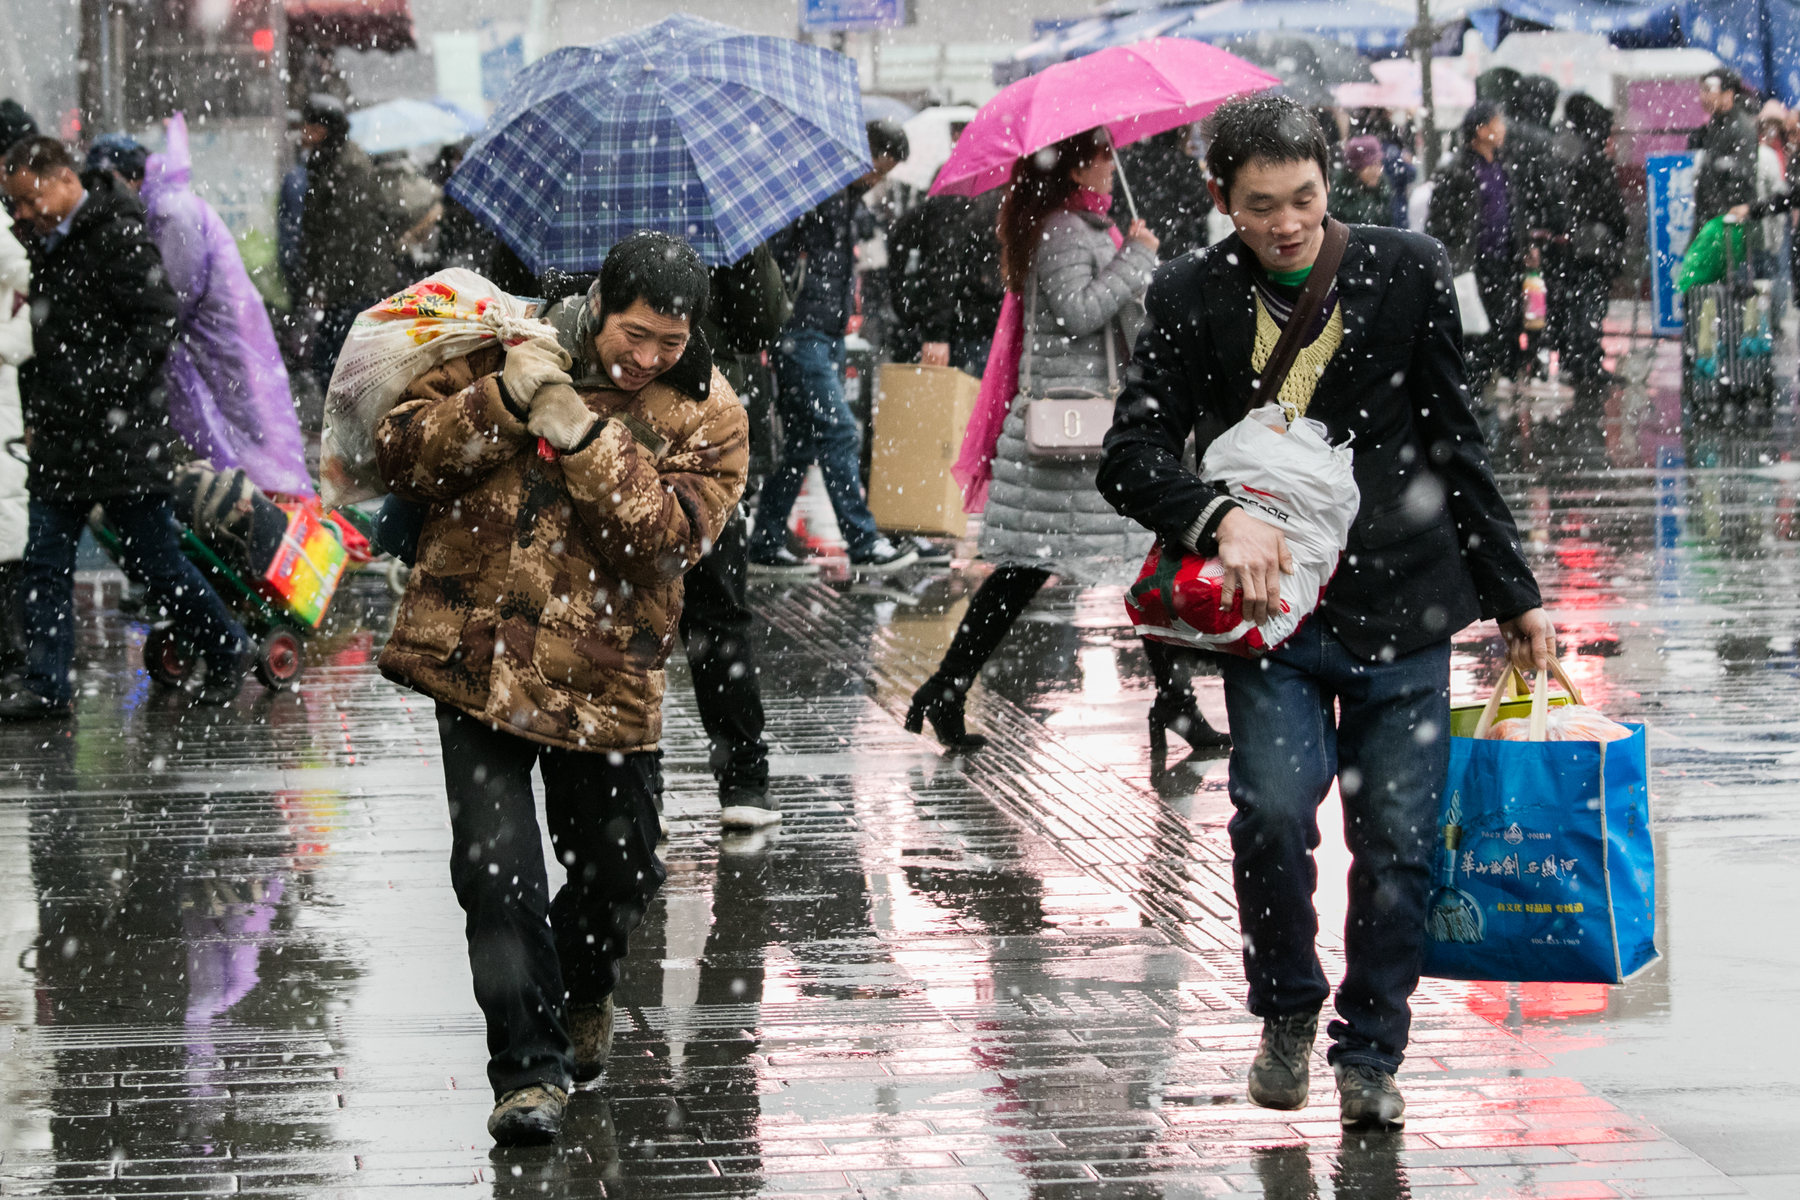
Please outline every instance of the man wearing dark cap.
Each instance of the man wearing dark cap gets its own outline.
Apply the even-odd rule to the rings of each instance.
[[[395,260],[398,240],[408,224],[404,210],[385,189],[373,162],[362,148],[349,140],[350,124],[346,107],[335,96],[314,94],[302,112],[301,140],[308,153],[306,187],[302,206],[299,278],[307,305],[322,314],[313,345],[312,368],[322,391],[327,388],[345,339],[357,314],[406,284]]]
[[[0,99],[0,154],[14,143],[27,137],[35,137],[39,132],[39,126],[33,117],[13,98]]]

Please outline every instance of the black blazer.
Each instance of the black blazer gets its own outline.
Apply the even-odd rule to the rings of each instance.
[[[1520,548],[1516,526],[1495,484],[1482,436],[1470,410],[1451,272],[1443,247],[1431,238],[1401,230],[1354,226],[1336,279],[1344,318],[1344,340],[1322,376],[1306,415],[1325,424],[1334,443],[1351,439],[1361,504],[1344,557],[1318,612],[1352,653],[1372,661],[1430,646],[1480,618],[1510,619],[1540,604],[1538,588]],[[1255,329],[1251,254],[1236,236],[1160,267],[1147,297],[1149,323],[1139,338],[1096,482],[1113,507],[1175,544],[1218,492],[1182,466],[1183,445],[1192,432],[1202,455],[1212,439],[1246,413],[1253,377],[1250,361]]]

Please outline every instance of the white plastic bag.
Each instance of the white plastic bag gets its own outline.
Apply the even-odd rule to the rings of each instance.
[[[1491,332],[1492,326],[1480,294],[1479,284],[1473,270],[1455,276],[1453,282],[1459,309],[1462,331],[1465,336],[1476,337],[1486,336]]]
[[[1257,408],[1213,442],[1202,459],[1201,478],[1224,484],[1246,514],[1282,529],[1296,570],[1280,578],[1281,609],[1258,626],[1241,617],[1241,594],[1228,612],[1218,609],[1223,570],[1215,556],[1194,571],[1190,555],[1174,573],[1169,596],[1154,608],[1169,615],[1167,628],[1135,619],[1140,635],[1238,654],[1262,653],[1280,646],[1314,609],[1336,569],[1361,502],[1353,471],[1351,446],[1332,446],[1322,423],[1302,418],[1288,424],[1278,403]]]
[[[512,345],[530,337],[555,337],[553,330],[537,319],[539,302],[510,295],[471,270],[453,268],[433,274],[357,315],[336,365],[327,393],[321,448],[321,494],[326,509],[382,496],[387,490],[375,469],[374,429],[412,382],[436,367],[496,340]]]

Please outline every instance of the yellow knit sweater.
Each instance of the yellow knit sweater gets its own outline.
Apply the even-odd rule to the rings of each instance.
[[[1342,342],[1344,329],[1340,303],[1335,305],[1324,329],[1312,343],[1300,349],[1277,396],[1290,422],[1304,415],[1318,382],[1331,358]],[[1261,372],[1282,333],[1258,294],[1255,298],[1257,322],[1252,355],[1252,370]]]

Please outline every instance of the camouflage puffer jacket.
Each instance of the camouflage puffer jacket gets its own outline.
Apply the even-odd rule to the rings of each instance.
[[[495,346],[450,362],[418,380],[377,428],[378,468],[397,496],[430,506],[393,635],[379,660],[384,676],[529,740],[569,749],[632,752],[655,749],[660,737],[664,666],[677,632],[684,574],[709,549],[742,494],[747,462],[747,419],[734,394],[706,357],[698,376],[688,360],[706,348],[698,337],[676,370],[634,394],[576,383],[579,395],[604,418],[582,446],[566,454],[543,453],[501,384],[502,351]]]

